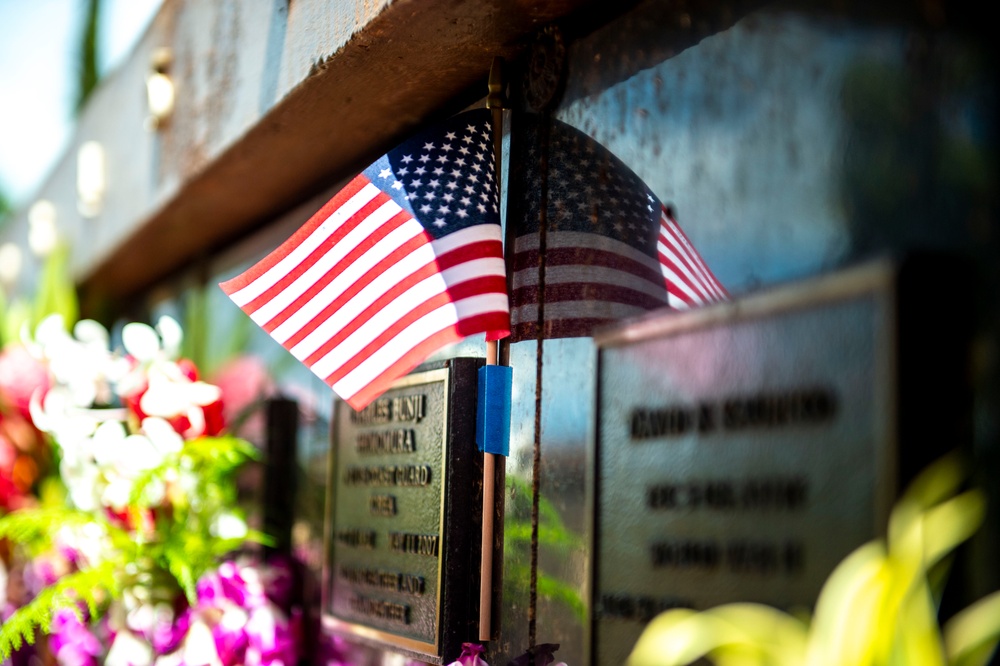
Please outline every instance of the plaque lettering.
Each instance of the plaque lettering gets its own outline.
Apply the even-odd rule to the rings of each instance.
[[[425,579],[421,576],[412,574],[389,571],[374,568],[341,566],[339,570],[340,576],[345,580],[353,584],[376,588],[385,591],[396,592],[411,595],[423,595],[425,590]]]
[[[696,481],[681,483],[660,483],[647,487],[646,504],[651,511],[662,511],[680,509],[705,509],[723,511],[750,510],[764,511],[773,510],[797,511],[806,508],[808,493],[808,485],[805,478],[796,476],[757,479]]]
[[[635,620],[644,623],[648,622],[661,612],[676,608],[694,608],[693,603],[689,600],[676,598],[656,598],[648,596],[635,596],[625,593],[606,594],[602,594],[598,602],[597,612],[600,617],[610,619]]]
[[[723,419],[724,427],[729,430],[737,430],[749,428],[765,428],[798,424],[814,424],[831,420],[836,410],[836,398],[830,391],[821,388],[797,390],[786,393],[769,394],[732,398],[725,401],[723,407]]]
[[[804,565],[804,548],[801,543],[792,541],[781,544],[750,540],[737,540],[728,543],[726,552],[727,566],[731,571],[748,574],[767,575],[781,572],[789,574],[799,571]]]
[[[386,486],[426,486],[430,484],[432,471],[429,465],[383,465],[366,467],[352,466],[347,468],[344,481],[346,485]]]
[[[409,421],[418,422],[425,416],[425,406],[424,397],[422,394],[401,396],[393,398],[393,410],[396,416],[396,420],[404,422]]]
[[[353,548],[368,549],[374,549],[376,544],[376,533],[372,530],[352,529],[338,530],[336,536],[337,542]]]
[[[393,516],[397,514],[396,498],[391,495],[372,495],[369,500],[369,510],[372,515],[387,517]]]
[[[788,541],[779,543],[747,539],[733,539],[722,545],[712,540],[701,541],[691,540],[663,541],[651,544],[652,567],[656,568],[699,569],[709,570],[720,568],[739,574],[752,575],[767,575],[779,573],[790,575],[798,573],[805,567],[805,547],[801,541]]]
[[[633,439],[646,439],[681,435],[690,431],[695,421],[694,412],[688,409],[677,407],[659,409],[637,409],[633,411],[631,419],[631,435]]]
[[[405,429],[368,432],[361,433],[357,436],[356,447],[359,454],[374,455],[387,455],[406,453],[413,453],[415,449],[415,436],[413,430]]]
[[[389,549],[394,552],[429,556],[437,557],[439,549],[439,536],[396,532],[389,532]]]
[[[653,544],[652,549],[652,560],[654,568],[692,568],[713,569],[717,567],[721,558],[719,546],[713,541],[667,541]]]
[[[629,435],[634,440],[679,437],[696,431],[703,434],[714,431],[717,426],[717,414],[721,412],[721,425],[725,430],[736,431],[751,428],[773,428],[800,424],[809,425],[829,421],[836,413],[837,399],[833,392],[824,388],[807,388],[778,393],[731,397],[717,404],[710,402],[701,403],[696,406],[670,406],[659,408],[641,407],[633,409],[629,418]]]
[[[361,596],[350,598],[349,604],[351,609],[360,615],[401,624],[409,624],[410,620],[409,615],[410,606]]]
[[[392,419],[392,405],[391,400],[383,398],[375,401],[359,412],[351,412],[350,417],[351,423],[357,426],[362,426],[377,425],[389,423]]]

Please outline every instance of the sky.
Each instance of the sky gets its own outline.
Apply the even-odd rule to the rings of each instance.
[[[0,189],[16,207],[24,206],[40,187],[62,153],[72,133],[76,71],[85,0],[0,0]],[[155,14],[163,0],[103,0],[100,30],[99,65],[102,75],[107,75],[127,57]]]

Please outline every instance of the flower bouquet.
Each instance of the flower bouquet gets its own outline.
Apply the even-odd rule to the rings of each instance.
[[[220,389],[199,379],[196,366],[179,357],[182,329],[173,319],[162,317],[154,328],[138,323],[126,324],[121,333],[124,354],[110,350],[110,334],[95,321],[79,321],[70,334],[59,315],[46,318],[25,342],[26,350],[48,370],[32,392],[28,409],[34,425],[52,439],[65,498],[18,510],[0,518],[0,536],[18,544],[27,558],[25,582],[31,601],[5,611],[0,631],[0,662],[36,638],[38,631],[50,637],[37,648],[65,664],[289,664],[296,660],[294,626],[286,612],[291,588],[290,569],[247,560],[225,559],[263,536],[249,529],[238,506],[233,476],[242,464],[257,456],[248,442],[225,434]]]

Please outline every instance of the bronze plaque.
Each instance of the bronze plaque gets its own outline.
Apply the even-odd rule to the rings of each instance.
[[[474,430],[477,359],[452,359],[436,368],[420,370],[399,380],[392,388],[359,413],[340,400],[335,405],[328,493],[324,614],[324,628],[352,639],[402,651],[433,663],[457,657],[462,640],[471,640],[478,617],[470,591],[478,591],[478,565],[481,520],[482,456],[476,449]]]
[[[706,608],[733,601],[761,602],[784,608],[811,606],[829,573],[852,550],[882,532],[896,487],[897,273],[891,264],[881,263],[715,307],[649,316],[598,334],[598,406],[596,415],[593,570],[590,664],[622,665],[646,623],[660,611],[673,607]]]

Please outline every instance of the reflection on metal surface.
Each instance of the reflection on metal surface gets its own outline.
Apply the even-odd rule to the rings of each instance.
[[[539,337],[545,339],[589,336],[594,327],[667,305],[682,308],[723,300],[728,296],[675,221],[674,215],[626,165],[590,137],[564,123],[524,114],[515,118],[511,176],[512,188],[522,196],[512,196],[510,218],[521,222],[514,244],[512,286],[512,339],[516,341]]]
[[[469,565],[478,559],[476,527],[479,512],[475,488],[481,493],[481,459],[474,446],[475,371],[481,362],[475,359],[451,359],[444,368],[414,373],[396,382],[391,389],[360,412],[354,412],[345,402],[337,402],[330,472],[327,545],[329,566],[325,573],[324,627],[365,642],[401,649],[437,664],[457,656],[462,640],[470,640],[474,622],[470,593],[477,579]]]
[[[593,597],[593,664],[622,664],[646,622],[659,612],[674,606],[703,608],[731,601],[755,601],[786,607],[810,606],[828,574],[849,551],[882,531],[896,483],[896,281],[894,268],[886,262],[704,311],[652,317],[599,334]]]
[[[566,57],[566,47],[562,33],[556,25],[550,24],[537,34],[530,52],[530,57],[524,82],[524,98],[529,107],[536,112],[541,112],[549,109],[557,103],[565,83]]]

